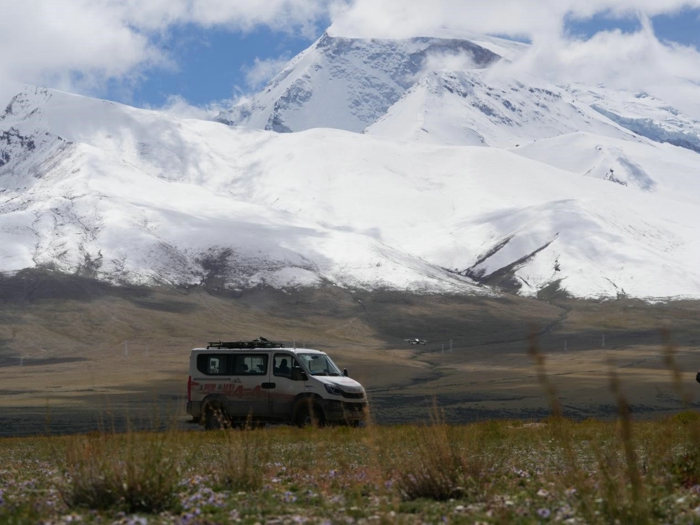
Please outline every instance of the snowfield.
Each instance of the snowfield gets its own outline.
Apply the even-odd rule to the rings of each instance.
[[[257,155],[282,163],[289,155],[283,147],[278,150],[274,133],[232,130],[218,123],[178,119],[159,112],[147,111],[53,91],[28,90],[16,97],[0,125],[13,131],[3,148],[5,163],[0,169],[0,265],[5,272],[38,266],[89,275],[119,283],[192,285],[212,281],[229,288],[245,288],[263,284],[280,287],[331,283],[349,287],[388,288],[416,291],[489,293],[465,278],[383,244],[379,239],[343,228],[329,228],[290,211],[263,204],[255,196],[266,166],[258,164]]]
[[[423,293],[493,294],[496,286],[530,296],[556,286],[577,297],[700,298],[700,156],[694,147],[700,128],[694,120],[650,97],[579,86],[556,87],[534,78],[509,78],[497,70],[498,51],[516,53],[521,47],[495,39],[382,41],[324,37],[294,60],[258,97],[209,123],[39,88],[27,88],[14,99],[0,120],[0,272],[42,267],[83,274],[116,283],[206,285],[237,290],[262,285],[284,288],[328,283],[351,288],[387,288]],[[433,55],[470,55],[470,70],[425,70]]]

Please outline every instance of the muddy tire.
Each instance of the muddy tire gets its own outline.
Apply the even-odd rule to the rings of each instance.
[[[320,408],[304,402],[304,405],[299,408],[295,422],[298,427],[302,428],[312,426],[317,428],[325,426],[325,419],[323,413]]]
[[[231,427],[231,422],[228,416],[224,410],[217,406],[207,407],[204,426],[206,430],[217,430],[226,429]]]

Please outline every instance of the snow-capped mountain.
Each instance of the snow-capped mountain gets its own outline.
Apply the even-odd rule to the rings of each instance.
[[[593,87],[581,86],[569,86],[568,90],[579,100],[610,120],[640,136],[645,137],[656,142],[667,143],[700,153],[700,121],[690,117],[667,103],[644,92],[633,93],[613,90],[600,86]],[[700,87],[696,91],[700,97]]]
[[[443,71],[426,73],[376,122],[367,128],[366,133],[396,139],[441,144],[510,147],[540,139],[581,131],[585,131],[611,137],[626,138],[632,135],[629,131],[613,123],[598,112],[584,104],[578,104],[574,96],[564,90],[532,77],[507,77],[489,70]]]
[[[599,86],[568,85],[560,87],[521,72],[509,63],[527,51],[528,45],[491,37],[468,35],[468,40],[453,38],[420,38],[404,40],[374,40],[346,38],[326,35],[292,61],[257,96],[219,116],[219,120],[232,125],[286,132],[323,127],[365,133],[394,140],[461,146],[484,146],[508,148],[516,153],[571,172],[645,190],[673,189],[684,199],[696,198],[700,158],[687,152],[700,153],[700,122],[648,93],[618,91]]]
[[[263,283],[281,287],[331,282],[341,286],[458,293],[489,293],[487,288],[474,286],[473,278],[529,295],[555,285],[576,296],[700,297],[700,235],[700,204],[680,191],[692,182],[670,174],[651,189],[575,173],[585,162],[555,168],[536,159],[540,152],[532,148],[453,147],[402,141],[338,130],[319,129],[287,134],[233,127],[214,122],[180,119],[170,115],[48,90],[29,89],[16,96],[0,120],[0,270],[9,271],[38,266],[80,273],[115,282],[195,284],[203,282],[237,289]],[[609,129],[626,146],[625,131],[610,122]],[[657,147],[696,153],[667,144],[653,144]],[[560,161],[550,156],[543,160],[552,164]]]
[[[270,133],[236,131],[212,122],[180,120],[159,112],[140,110],[108,102],[42,89],[28,89],[14,98],[0,120],[0,271],[39,267],[79,273],[118,283],[195,285],[203,282],[236,289],[264,284],[283,287],[331,282],[342,286],[482,293],[471,281],[350,229],[328,228],[292,212],[257,203],[252,197],[265,166],[249,159],[260,148],[275,160],[290,154]]]
[[[218,116],[219,121],[233,125],[284,132],[302,131],[314,128],[333,128],[360,132],[380,118],[416,81],[432,58],[449,57],[462,57],[470,62],[470,67],[479,68],[489,66],[502,57],[485,47],[501,48],[493,46],[499,39],[489,39],[479,44],[465,40],[430,38],[418,38],[407,40],[370,40],[335,37],[324,34],[318,41],[291,61],[257,96]]]

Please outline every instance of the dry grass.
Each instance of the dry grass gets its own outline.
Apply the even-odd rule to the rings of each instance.
[[[78,514],[86,522],[108,521],[135,514],[148,515],[149,523],[194,520],[217,522],[239,519],[244,523],[302,520],[311,523],[372,520],[409,523],[447,521],[470,523],[477,521],[496,523],[559,521],[574,523],[686,523],[700,519],[700,492],[694,460],[700,447],[693,437],[699,414],[690,411],[662,421],[573,422],[559,417],[540,422],[496,421],[456,427],[440,421],[420,426],[308,429],[286,428],[155,434],[128,434],[3,440],[0,445],[0,522],[25,519],[57,522]]]
[[[266,470],[265,466],[268,465],[272,453],[267,433],[253,431],[249,427],[237,432],[223,431],[225,445],[222,459],[218,471],[218,480],[224,488],[237,492],[243,491],[248,492],[259,490],[263,487]]]
[[[487,461],[479,455],[478,448],[471,443],[475,438],[445,423],[436,405],[433,410],[431,425],[407,427],[401,435],[401,441],[396,443],[396,449],[384,451],[390,459],[387,475],[396,479],[397,489],[403,500],[431,499],[438,501],[446,501],[450,499],[473,499],[484,493],[484,485],[483,480],[489,471]]]
[[[71,438],[65,451],[66,459],[65,463],[66,483],[62,489],[64,500],[69,507],[103,510],[115,508],[130,512],[156,512],[178,509],[177,493],[182,463],[180,455],[179,440],[174,433],[151,434],[128,433],[121,436],[98,435]]]

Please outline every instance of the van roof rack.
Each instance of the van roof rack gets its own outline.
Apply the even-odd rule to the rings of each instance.
[[[278,343],[272,342],[263,337],[248,342],[244,341],[230,342],[225,342],[221,341],[215,342],[209,342],[207,348],[230,349],[247,349],[270,348],[283,348],[286,346],[282,343]]]

